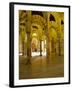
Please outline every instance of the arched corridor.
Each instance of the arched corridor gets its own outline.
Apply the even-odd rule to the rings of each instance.
[[[20,10],[19,13],[19,79],[24,79],[35,78],[39,78],[43,77],[41,78],[52,77],[63,77],[64,75],[64,13],[62,12],[51,12],[35,11],[28,11]]]

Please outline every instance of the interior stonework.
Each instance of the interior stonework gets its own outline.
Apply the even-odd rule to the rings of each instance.
[[[54,12],[32,11],[19,10],[19,79],[24,79],[39,78],[62,77],[64,76],[64,12]]]

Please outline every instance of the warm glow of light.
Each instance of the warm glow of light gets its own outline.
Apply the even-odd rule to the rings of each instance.
[[[37,34],[35,33],[33,33],[32,36],[37,36]]]
[[[21,56],[24,54],[20,53],[18,54]]]
[[[40,52],[32,52],[32,56],[40,56]],[[44,52],[42,52],[42,56],[46,56],[46,51]]]

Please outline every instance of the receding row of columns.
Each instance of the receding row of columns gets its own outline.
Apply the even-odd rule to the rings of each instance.
[[[27,60],[26,64],[31,63],[30,59],[31,61],[31,36],[30,38],[31,32],[31,19],[32,21],[31,16],[31,11],[27,11],[27,18],[26,23],[26,27],[27,41]],[[50,44],[49,46],[50,42],[48,34],[48,13],[44,12],[44,18],[46,22],[45,29],[46,43],[46,57],[48,58],[50,55]],[[42,56],[42,40],[40,40],[40,56]],[[24,42],[22,42],[22,47],[23,53],[24,55],[24,50],[25,46],[24,48]],[[61,54],[60,41],[59,44],[59,55],[61,55]]]

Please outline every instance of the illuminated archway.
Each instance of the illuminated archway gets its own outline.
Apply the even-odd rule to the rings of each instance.
[[[32,51],[32,56],[44,56],[45,55],[46,56],[46,50],[45,49],[46,49],[45,44],[46,44],[46,38],[45,37],[47,37],[45,36],[45,33],[40,25],[39,26],[37,22],[32,23],[32,29],[31,28],[32,50],[31,51]],[[33,42],[33,40],[36,40]],[[33,47],[34,47],[34,50]],[[34,46],[35,46],[35,47]]]

